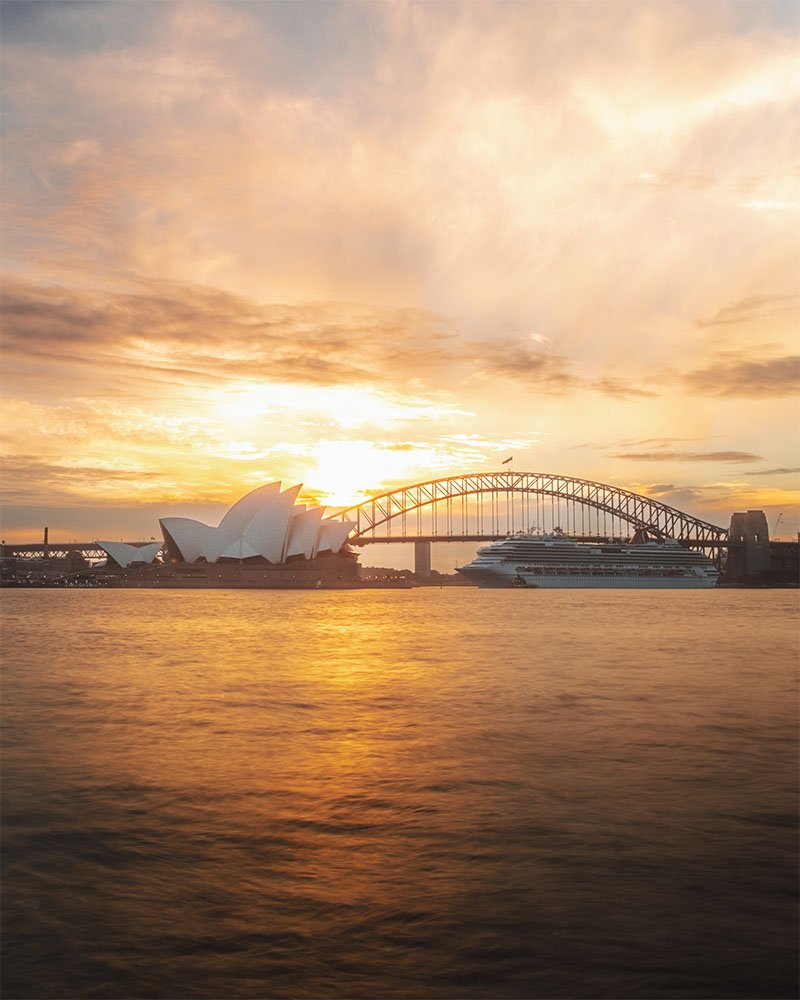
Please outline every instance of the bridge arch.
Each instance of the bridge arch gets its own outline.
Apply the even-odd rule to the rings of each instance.
[[[727,543],[728,530],[695,517],[661,502],[614,486],[583,479],[546,473],[501,471],[449,477],[418,483],[388,491],[336,512],[332,517],[354,521],[356,526],[351,542],[378,540],[378,530],[382,528],[384,540],[412,540],[420,535],[408,531],[408,515],[443,504],[448,513],[445,530],[428,533],[428,537],[444,540],[455,537],[500,537],[528,527],[529,523],[506,524],[504,531],[499,530],[500,518],[494,519],[495,503],[499,497],[512,498],[517,495],[563,501],[567,506],[567,520],[570,504],[604,514],[635,527],[643,526],[663,535],[684,540],[700,547],[716,548]],[[462,530],[467,518],[466,503],[468,497],[490,497],[492,515],[489,530],[482,530],[479,511],[475,533],[452,530],[458,521],[459,511],[453,511],[454,501],[461,500]],[[399,521],[401,534],[394,533],[392,527]]]

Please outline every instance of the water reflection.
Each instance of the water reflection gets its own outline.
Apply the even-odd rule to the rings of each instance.
[[[5,986],[9,996],[430,996],[499,997],[780,996],[795,987],[795,907],[786,890],[796,875],[795,595],[756,593],[663,594],[434,592],[339,594],[13,592],[6,601],[5,758]]]

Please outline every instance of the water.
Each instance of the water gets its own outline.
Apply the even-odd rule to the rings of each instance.
[[[301,592],[7,591],[3,593],[4,727],[4,997],[63,997],[783,998],[797,995],[797,594],[783,591],[625,592],[432,590],[391,592]]]

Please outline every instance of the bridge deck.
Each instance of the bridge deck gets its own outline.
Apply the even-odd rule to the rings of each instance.
[[[377,544],[411,544],[415,542],[444,543],[487,543],[509,537],[509,532],[501,533],[468,533],[409,535],[392,535],[382,536],[365,534],[349,539],[348,544],[358,547]],[[71,553],[76,552],[89,559],[103,559],[107,554],[93,542],[50,543],[47,547],[40,543],[7,544],[0,546],[0,555],[4,558],[30,558],[63,557]],[[727,539],[703,540],[688,539],[686,543],[696,548],[723,549],[731,547]],[[610,536],[600,535],[575,535],[571,534],[567,537],[578,541],[601,543],[607,542]],[[136,546],[149,544],[143,541],[125,543]]]

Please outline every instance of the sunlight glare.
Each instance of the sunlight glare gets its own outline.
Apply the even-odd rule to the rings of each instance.
[[[257,420],[272,414],[287,414],[291,417],[301,417],[322,425],[332,425],[347,430],[369,426],[385,430],[395,424],[460,414],[453,406],[417,397],[377,391],[371,387],[341,386],[326,387],[295,384],[243,384],[221,392],[213,392],[211,401],[214,409],[229,430],[239,430]],[[247,426],[251,433],[255,428]]]

